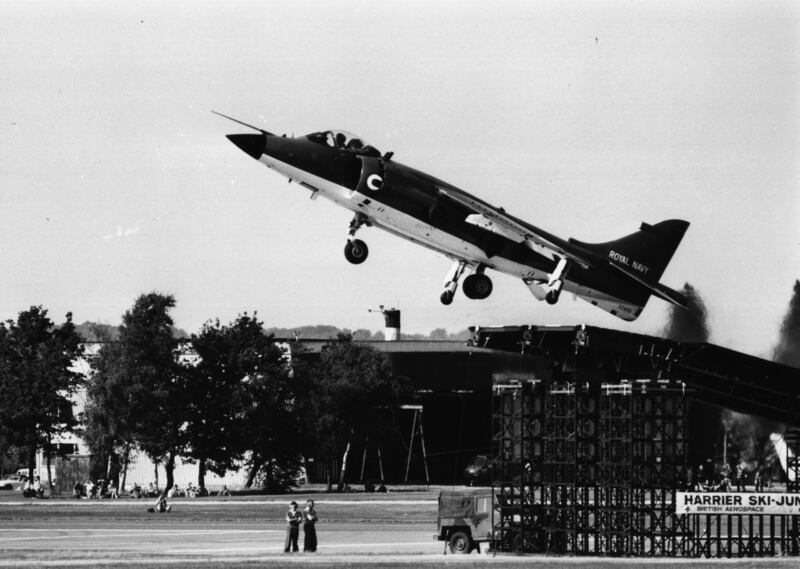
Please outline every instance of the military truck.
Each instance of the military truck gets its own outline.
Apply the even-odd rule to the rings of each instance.
[[[440,541],[445,541],[451,553],[458,554],[469,554],[473,549],[480,552],[480,542],[491,542],[493,538],[491,509],[492,505],[492,488],[486,488],[471,488],[443,490],[440,494],[438,502],[437,533],[434,538]]]

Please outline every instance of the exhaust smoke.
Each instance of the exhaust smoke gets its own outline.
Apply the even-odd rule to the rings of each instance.
[[[695,288],[687,282],[681,291],[687,299],[687,308],[671,305],[669,319],[662,333],[667,339],[680,342],[707,342],[710,336],[708,324],[708,314],[704,302]]]
[[[711,477],[715,469],[713,460],[722,454],[719,450],[721,420],[722,408],[698,401],[689,398],[687,410],[689,432],[705,434],[694,439],[688,449],[688,459],[691,464],[697,466],[697,476],[704,480]],[[671,305],[668,320],[661,333],[667,339],[679,342],[707,342],[710,336],[707,311],[704,302],[695,288],[687,282],[681,291],[687,300],[687,308]]]
[[[772,358],[775,362],[800,368],[800,280],[795,280],[792,297],[786,314],[781,325],[778,342],[773,351]],[[795,473],[787,468],[787,457],[794,454],[794,450],[788,448],[782,435],[785,431],[785,425],[780,425],[775,428],[770,436],[774,452],[780,460],[781,466],[790,481],[795,481]]]
[[[794,283],[793,294],[786,314],[782,323],[778,343],[773,352],[772,358],[775,362],[800,368],[800,279]]]
[[[783,424],[758,417],[727,411],[723,412],[723,423],[729,443],[739,454],[733,458],[744,464],[746,470],[763,468],[766,474],[776,474],[781,470],[786,471],[786,458],[787,448],[782,435],[786,428]],[[788,309],[781,326],[778,343],[773,351],[772,358],[775,362],[800,368],[800,281],[796,281]]]

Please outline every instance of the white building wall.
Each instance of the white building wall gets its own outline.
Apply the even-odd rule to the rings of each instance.
[[[130,489],[134,484],[138,484],[143,488],[147,487],[150,483],[161,488],[165,487],[166,479],[166,470],[163,464],[159,466],[157,484],[156,479],[155,465],[144,452],[134,452],[127,470],[126,490]],[[230,490],[244,488],[247,478],[247,472],[243,468],[236,471],[229,472],[223,477],[207,471],[205,477],[205,487],[212,492],[219,489],[225,484]],[[198,486],[198,464],[186,462],[179,457],[176,461],[174,473],[174,483],[185,489],[189,483]],[[120,483],[123,478],[120,474]]]

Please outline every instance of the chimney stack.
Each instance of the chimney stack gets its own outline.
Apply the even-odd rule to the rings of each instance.
[[[386,341],[399,341],[401,337],[401,321],[400,310],[395,308],[384,308],[384,305],[380,305],[378,310],[369,309],[370,312],[380,312],[383,314],[385,322],[385,329],[384,333]]]
[[[391,308],[389,309],[382,310],[385,321],[385,335],[386,341],[399,341],[400,339],[401,318],[399,309]]]

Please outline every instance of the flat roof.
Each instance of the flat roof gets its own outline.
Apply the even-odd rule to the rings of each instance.
[[[430,352],[469,352],[472,348],[465,341],[443,340],[407,340],[385,341],[375,340],[363,341],[353,340],[356,344],[371,347],[377,351],[389,353],[400,353],[407,352],[411,353]],[[305,349],[313,353],[318,353],[324,345],[336,341],[335,337],[331,339],[275,338],[276,342],[288,344],[291,348],[292,343],[297,342],[305,347]]]

